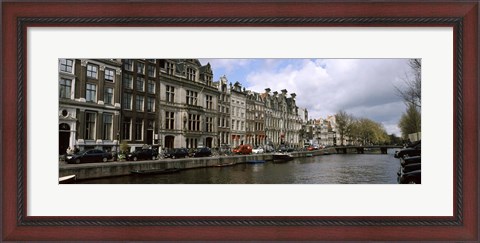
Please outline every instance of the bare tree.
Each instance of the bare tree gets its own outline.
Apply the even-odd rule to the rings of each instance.
[[[407,110],[402,116],[399,122],[399,126],[401,130],[403,138],[407,138],[408,134],[420,132],[421,130],[421,59],[409,59],[409,65],[411,69],[411,75],[407,75],[407,78],[404,79],[405,84],[406,85],[402,88],[395,87],[398,93],[402,98],[405,102],[407,106]]]
[[[408,63],[411,69],[411,73],[406,75],[404,79],[404,85],[401,87],[395,86],[396,91],[399,96],[408,104],[412,104],[417,108],[421,108],[421,59],[410,59]]]

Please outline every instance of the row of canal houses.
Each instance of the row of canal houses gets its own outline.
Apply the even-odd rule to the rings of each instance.
[[[308,114],[307,110],[296,107],[295,94],[287,94],[287,90],[273,91],[267,88],[263,94],[247,90],[238,82],[230,83],[225,76],[214,82],[211,64],[202,65],[198,59],[59,59],[59,154],[64,154],[68,147],[81,149],[97,148],[107,151],[117,151],[121,142],[126,142],[132,150],[146,146],[170,148],[179,147],[194,148],[204,146],[213,148],[225,145],[234,146],[242,144],[250,144],[260,146],[267,144],[275,146],[283,143],[296,147],[303,146],[304,139],[301,132],[307,120]]]

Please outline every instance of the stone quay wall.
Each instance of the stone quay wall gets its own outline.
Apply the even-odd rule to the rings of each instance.
[[[125,161],[85,164],[74,164],[60,165],[59,172],[59,177],[71,175],[76,175],[77,180],[91,179],[127,175],[131,174],[131,171],[140,170],[150,170],[175,168],[182,169],[190,169],[197,168],[212,167],[224,164],[238,164],[253,160],[262,160],[269,161],[273,160],[273,154],[256,154],[254,155],[244,155],[224,156],[214,157],[194,158],[172,159],[167,159],[143,161]],[[321,155],[326,151],[320,150],[315,151],[310,151],[294,152],[290,154],[295,158]]]

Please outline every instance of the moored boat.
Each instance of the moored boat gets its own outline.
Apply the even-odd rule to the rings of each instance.
[[[76,175],[67,175],[69,176],[64,176],[59,178],[59,184],[74,184],[76,181]]]
[[[293,156],[291,154],[281,153],[274,153],[273,156],[273,161],[276,162],[286,162],[292,160],[293,160]]]
[[[129,171],[133,174],[142,175],[161,174],[165,174],[178,172],[182,169],[176,168],[169,168],[165,169],[161,169],[143,170],[135,170]]]

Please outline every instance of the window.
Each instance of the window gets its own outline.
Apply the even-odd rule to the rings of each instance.
[[[170,75],[174,75],[175,68],[173,63],[167,62],[166,65],[167,74]]]
[[[155,81],[151,80],[148,80],[147,87],[147,89],[148,93],[153,94],[155,94]]]
[[[87,112],[86,111],[85,122],[85,139],[89,139],[90,140],[95,139],[95,131],[96,115],[95,113]]]
[[[174,103],[175,88],[172,86],[167,85],[166,88],[166,101],[169,102]]]
[[[88,64],[87,67],[87,77],[90,78],[97,79],[98,67],[94,65]]]
[[[135,140],[142,140],[143,138],[143,119],[136,119],[135,126]]]
[[[144,96],[137,95],[136,98],[136,111],[143,111],[144,107]]]
[[[209,95],[206,95],[206,108],[211,110],[212,108],[213,110],[213,97]]]
[[[155,66],[149,65],[148,66],[148,76],[151,77],[155,77]]]
[[[200,129],[200,115],[194,114],[188,114],[188,130],[193,131],[199,131]]]
[[[125,110],[126,109],[131,110],[132,108],[132,94],[130,93],[124,93],[123,98],[123,104],[122,104]]]
[[[94,84],[88,84],[87,82],[86,87],[86,101],[89,102],[96,102],[96,85]]]
[[[123,84],[124,88],[131,89],[133,89],[133,76],[130,74],[124,73],[123,78]]]
[[[213,117],[206,117],[206,132],[213,132]]]
[[[73,73],[73,60],[69,59],[60,59],[60,71],[71,73]]]
[[[187,90],[186,99],[186,103],[189,105],[197,105],[197,102],[198,92]]]
[[[113,105],[113,88],[109,87],[107,87],[106,89],[105,87],[104,98],[104,103],[107,104]]]
[[[133,61],[129,59],[125,59],[127,60],[124,60],[124,69],[129,71],[133,71]]]
[[[145,64],[140,62],[137,62],[137,73],[142,74],[146,73],[145,72]]]
[[[71,92],[72,80],[61,78],[59,82],[59,97],[62,98],[71,98]]]
[[[165,128],[168,129],[174,129],[174,112],[172,112],[166,111],[165,114]]]
[[[123,120],[123,128],[122,126],[123,135],[122,139],[126,140],[130,140],[132,138],[130,137],[131,131],[131,118],[129,118],[125,117]]]
[[[191,68],[187,68],[187,80],[195,81],[196,79],[196,72],[195,70]]]
[[[136,82],[136,90],[138,91],[142,91],[142,93],[145,89],[145,82],[144,78],[140,77],[137,77]]]
[[[111,69],[105,69],[105,80],[108,81],[112,82],[114,81],[115,71]]]
[[[208,75],[206,75],[205,79],[207,86],[211,86],[212,84],[212,76]]]
[[[149,97],[147,97],[147,112],[154,112],[155,110],[155,98]]]
[[[103,114],[103,139],[106,140],[112,140],[113,126],[112,127],[113,121],[113,116],[110,114]]]

